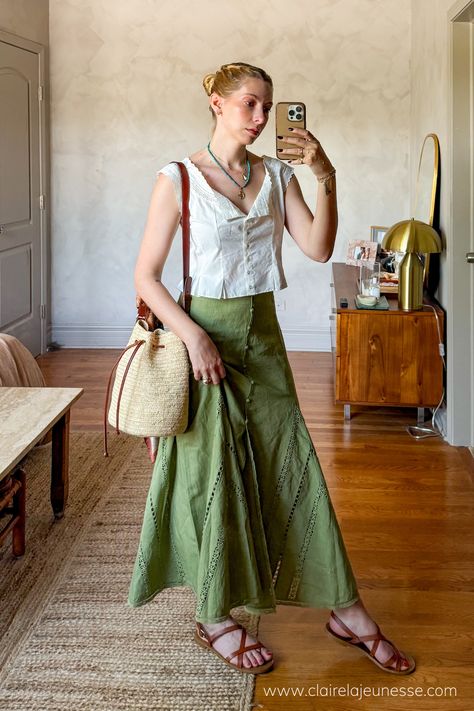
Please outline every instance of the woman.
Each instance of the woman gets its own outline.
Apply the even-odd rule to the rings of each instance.
[[[332,254],[337,228],[336,173],[317,139],[309,131],[295,128],[285,140],[294,147],[280,151],[280,156],[299,154],[290,164],[306,164],[318,181],[317,209],[314,217],[304,200],[292,168],[278,159],[258,156],[248,151],[266,126],[272,104],[272,80],[263,70],[243,63],[225,65],[203,80],[214,122],[214,131],[209,145],[184,160],[190,177],[191,253],[192,298],[190,317],[177,305],[161,281],[162,270],[181,216],[181,184],[177,165],[169,164],[160,171],[152,196],[143,241],[136,266],[135,286],[145,303],[186,343],[192,368],[189,429],[182,435],[161,439],[145,511],[141,537],[128,600],[133,607],[146,603],[165,587],[190,585],[196,594],[196,641],[242,672],[258,674],[273,667],[272,653],[231,618],[230,609],[243,604],[250,613],[274,612],[277,603],[333,608],[326,630],[338,640],[356,645],[382,668],[394,673],[411,673],[416,664],[384,638],[362,604],[321,470],[298,404],[293,378],[275,312],[273,291],[286,286],[281,259],[281,243],[284,226],[307,257],[325,263]]]

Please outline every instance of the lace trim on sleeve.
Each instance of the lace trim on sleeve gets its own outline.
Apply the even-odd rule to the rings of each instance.
[[[169,163],[157,172],[156,177],[158,177],[160,173],[164,174],[172,180],[174,188],[177,201],[180,211],[182,210],[182,198],[181,177],[178,166],[173,163]]]
[[[281,163],[281,178],[283,190],[285,192],[289,183],[294,175],[294,168],[284,163]]]

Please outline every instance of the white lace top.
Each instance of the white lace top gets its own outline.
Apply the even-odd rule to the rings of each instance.
[[[198,168],[187,157],[182,161],[188,170],[190,181],[190,274],[192,278],[191,295],[215,298],[228,298],[244,296],[282,289],[287,286],[282,264],[281,249],[285,218],[284,195],[287,186],[293,175],[293,168],[275,158],[262,156],[266,174],[261,188],[248,214],[244,213],[228,198],[211,188]],[[159,171],[172,178],[178,203],[181,208],[181,180],[178,165],[170,163]],[[177,287],[182,290],[182,280]]]

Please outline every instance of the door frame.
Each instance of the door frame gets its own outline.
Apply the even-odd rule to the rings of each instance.
[[[465,252],[473,250],[474,210],[473,194],[474,190],[474,109],[472,105],[474,82],[474,0],[459,0],[448,10],[449,32],[449,115],[448,119],[449,153],[449,170],[448,183],[450,187],[449,213],[449,232],[454,246],[448,259],[449,291],[449,310],[447,328],[448,359],[447,378],[448,405],[447,410],[447,439],[452,444],[474,446],[474,374],[471,369],[474,358],[474,312],[472,287],[474,276],[470,271],[466,271],[466,259]],[[470,160],[465,160],[466,145],[470,146]],[[470,68],[469,77],[465,72],[466,62]],[[456,235],[459,235],[457,248],[455,243]]]
[[[39,102],[39,143],[40,195],[44,195],[44,208],[40,210],[40,224],[41,286],[41,305],[45,308],[41,317],[41,353],[46,353],[50,332],[50,306],[51,302],[50,295],[50,197],[49,127],[49,93],[48,68],[47,64],[48,60],[46,46],[3,30],[0,27],[0,41],[33,53],[38,56],[38,83],[43,93],[42,98]]]

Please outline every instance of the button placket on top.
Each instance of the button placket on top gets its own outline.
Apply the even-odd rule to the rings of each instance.
[[[250,219],[248,215],[244,220],[244,224],[242,233],[242,237],[244,246],[244,258],[246,267],[248,288],[251,290],[255,290],[255,286],[253,266],[252,261],[250,245],[250,234],[251,230],[248,224],[251,218]]]

